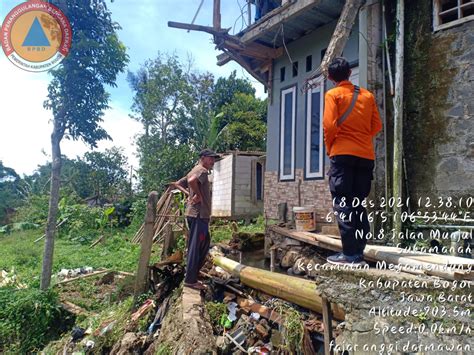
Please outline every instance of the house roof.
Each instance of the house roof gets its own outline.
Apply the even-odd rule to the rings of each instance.
[[[241,40],[245,44],[255,41],[273,48],[278,48],[283,46],[283,40],[287,44],[297,39],[322,26],[338,19],[342,10],[344,4],[344,0],[300,0],[292,3],[290,2],[273,10],[238,34],[237,35]],[[282,33],[282,25],[284,32]]]

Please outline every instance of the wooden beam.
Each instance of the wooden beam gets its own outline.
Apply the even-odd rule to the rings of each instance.
[[[168,23],[168,27],[183,29],[190,30],[199,31],[209,33],[215,35],[221,35],[227,33],[231,29],[229,28],[225,29],[221,28],[217,29],[213,27],[199,25],[176,22],[170,21]]]
[[[328,66],[336,57],[341,55],[348,39],[356,18],[358,15],[360,7],[365,3],[365,0],[347,0],[344,6],[324,56],[319,67],[311,73],[305,83],[305,87],[311,86],[310,85],[309,81],[322,75],[327,76],[327,70]]]
[[[283,54],[283,48],[274,49],[257,43],[253,43],[246,45],[240,42],[235,42],[235,41],[227,39],[223,41],[222,46],[233,49],[239,51],[239,54],[243,55],[257,59],[273,59],[277,58]]]
[[[246,31],[241,38],[242,42],[247,43],[254,41],[264,34],[264,33],[274,29],[282,24],[282,22],[287,21],[314,6],[322,2],[322,0],[299,0],[294,3],[290,3],[274,10],[268,14],[268,18],[265,17],[261,19]]]
[[[256,73],[255,69],[250,66],[250,65],[241,55],[230,50],[226,50],[226,52],[230,57],[244,68],[251,75],[257,80],[265,86],[267,85],[266,81]]]
[[[154,224],[156,212],[156,207],[158,199],[158,194],[156,191],[152,191],[148,197],[145,220],[144,233],[141,243],[141,249],[140,256],[135,283],[134,296],[136,300],[141,294],[145,293],[148,282],[148,271],[149,263],[153,241],[154,229]]]
[[[222,66],[226,64],[233,59],[226,53],[222,53],[217,56],[217,64],[218,66]]]
[[[221,19],[220,4],[220,0],[214,0],[213,13],[213,27],[216,29],[220,29],[221,27]]]

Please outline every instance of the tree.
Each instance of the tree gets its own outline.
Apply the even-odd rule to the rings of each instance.
[[[9,215],[13,209],[19,205],[20,194],[19,193],[18,186],[21,180],[21,179],[14,169],[4,166],[2,161],[0,161],[0,224],[5,224],[9,222]]]
[[[124,45],[120,42],[116,33],[119,26],[111,20],[111,15],[104,0],[73,0],[65,2],[61,1],[58,5],[70,21],[73,34],[71,51],[57,69],[51,70],[52,80],[48,87],[48,97],[44,105],[46,109],[52,110],[53,116],[53,131],[51,136],[52,152],[52,167],[50,197],[40,289],[47,289],[50,285],[59,197],[61,169],[61,153],[60,144],[63,138],[80,139],[91,147],[96,147],[99,140],[110,138],[105,130],[99,126],[104,112],[108,107],[109,96],[103,85],[115,86],[115,81],[118,73],[123,71],[128,60]]]
[[[212,104],[213,110],[217,112],[217,113],[221,111],[222,107],[232,101],[236,93],[242,93],[250,95],[255,98],[255,90],[251,85],[250,81],[236,77],[236,71],[234,70],[227,79],[222,77],[218,79],[214,87],[214,91],[212,100]]]
[[[264,151],[266,147],[266,115],[267,107],[266,102],[254,97],[253,95],[242,93],[235,93],[233,100],[222,107],[222,114],[219,118],[216,124],[217,128],[221,131],[216,147],[219,151],[232,150],[253,150]]]
[[[131,116],[138,121],[143,123],[146,135],[157,134],[166,143],[169,137],[171,127],[175,124],[178,119],[184,115],[185,105],[189,101],[187,97],[189,93],[189,88],[187,78],[187,73],[175,55],[164,55],[159,53],[156,59],[146,61],[136,74],[128,72],[128,80],[130,85],[135,92],[132,109],[139,116]]]
[[[124,155],[122,149],[115,147],[105,150],[105,152],[88,152],[84,154],[84,159],[89,169],[89,179],[94,195],[98,198],[107,198],[116,202],[120,195],[123,195],[128,187],[127,182],[128,171],[127,170],[127,159]]]

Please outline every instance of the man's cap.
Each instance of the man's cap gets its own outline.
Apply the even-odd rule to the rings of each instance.
[[[212,150],[210,149],[204,149],[200,152],[199,157],[210,157],[219,158],[220,156]]]

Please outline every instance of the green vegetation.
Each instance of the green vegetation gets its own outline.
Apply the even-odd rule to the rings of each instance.
[[[0,353],[14,353],[23,354],[41,350],[46,343],[50,340],[56,338],[74,322],[73,318],[60,308],[57,302],[57,294],[51,290],[45,292],[34,289],[20,289],[0,288]]]
[[[82,244],[62,238],[56,240],[53,270],[53,274],[64,268],[69,269],[89,266],[95,268],[108,268],[116,270],[134,272],[137,266],[139,251],[139,246],[129,242],[131,235],[124,233],[117,233],[106,238],[104,244],[100,243],[91,249],[88,244]],[[41,268],[41,260],[44,242],[34,243],[34,240],[41,236],[42,230],[30,230],[9,234],[11,235],[0,236],[0,270],[8,270],[14,269],[20,282],[25,283],[32,287],[37,287],[39,283],[39,275]]]
[[[246,221],[231,222],[224,220],[220,221],[220,220],[215,221],[211,227],[211,234],[212,242],[215,243],[224,242],[229,240],[232,238],[233,230],[237,229],[239,232],[256,233],[261,233],[265,232],[265,221],[263,216],[259,216],[259,217],[252,221],[254,223],[246,223]]]
[[[206,302],[205,305],[206,310],[210,317],[211,323],[216,334],[220,334],[223,330],[223,326],[225,326],[225,320],[227,317],[228,312],[227,310],[227,306],[225,303],[215,302]]]

